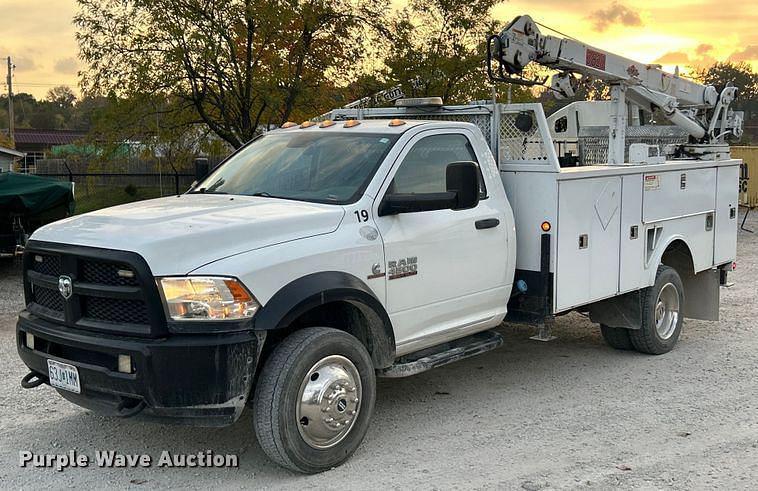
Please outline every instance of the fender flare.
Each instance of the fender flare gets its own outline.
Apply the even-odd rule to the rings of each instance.
[[[310,274],[297,279],[279,289],[254,317],[254,329],[269,331],[287,328],[291,323],[303,314],[312,309],[331,302],[344,301],[356,306],[366,315],[370,317],[368,327],[372,343],[368,350],[378,366],[389,366],[394,360],[396,350],[394,332],[390,319],[383,305],[372,291],[362,280],[348,273],[336,271],[327,271]]]

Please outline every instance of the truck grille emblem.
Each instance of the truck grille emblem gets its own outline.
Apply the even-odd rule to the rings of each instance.
[[[72,281],[69,276],[60,276],[58,283],[58,289],[62,297],[67,300],[71,297],[73,292]]]

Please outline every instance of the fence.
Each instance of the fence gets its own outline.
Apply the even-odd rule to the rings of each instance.
[[[127,160],[105,164],[97,162],[81,161],[71,161],[64,159],[45,159],[37,162],[36,169],[36,175],[51,177],[76,183],[77,194],[87,194],[104,190],[110,188],[118,188],[123,189],[129,186],[136,188],[148,189],[162,196],[181,193],[187,190],[195,180],[202,176],[197,165],[188,168],[186,164],[179,167],[169,162],[134,160]]]

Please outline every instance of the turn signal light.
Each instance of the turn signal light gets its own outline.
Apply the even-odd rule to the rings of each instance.
[[[544,232],[548,232],[551,230],[551,226],[550,222],[546,221],[543,221],[541,225],[541,230]]]
[[[288,121],[289,122],[286,122],[280,127],[284,129],[291,128],[296,126],[298,125],[294,122]]]
[[[335,122],[331,120],[328,119],[323,121],[319,124],[320,129],[321,128],[326,128],[335,125]]]
[[[361,124],[361,122],[357,120],[348,120],[348,121],[344,123],[343,127],[346,128],[351,128],[357,126]]]
[[[316,123],[312,121],[305,121],[299,126],[302,128],[308,128],[313,126],[317,124]]]
[[[406,124],[406,122],[400,119],[393,119],[389,122],[389,126],[391,127],[400,126]]]

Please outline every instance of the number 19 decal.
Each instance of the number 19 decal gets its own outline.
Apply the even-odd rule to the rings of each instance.
[[[363,222],[367,222],[369,219],[369,214],[367,210],[356,210],[354,212],[356,216],[359,223]]]

